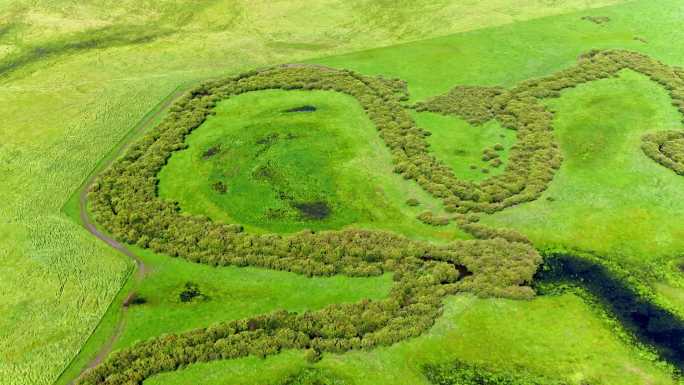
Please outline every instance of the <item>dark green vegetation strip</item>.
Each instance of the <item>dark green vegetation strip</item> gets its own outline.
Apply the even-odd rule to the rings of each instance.
[[[94,217],[119,240],[196,262],[217,265],[257,266],[311,275],[371,276],[394,271],[394,286],[387,300],[331,305],[320,311],[299,314],[283,311],[142,342],[117,353],[82,378],[84,384],[137,384],[153,375],[195,363],[253,355],[264,356],[291,348],[308,349],[312,358],[323,352],[338,352],[391,344],[426,331],[440,314],[443,296],[466,290],[480,294],[522,298],[533,294],[528,286],[541,258],[522,237],[512,232],[492,230],[472,222],[472,216],[459,219],[463,226],[487,239],[437,245],[408,239],[388,232],[355,230],[298,233],[290,236],[247,234],[240,225],[213,222],[205,217],[182,214],[175,202],[161,200],[156,196],[157,175],[174,151],[186,148],[185,137],[206,120],[219,100],[246,92],[267,89],[308,89],[334,90],[357,98],[392,153],[395,171],[416,182],[433,195],[442,199],[450,212],[492,212],[537,198],[552,178],[561,160],[552,132],[552,115],[540,101],[545,98],[558,96],[561,90],[589,81],[609,77],[626,68],[643,73],[666,88],[679,108],[684,111],[682,70],[672,68],[640,54],[624,51],[595,51],[581,57],[577,66],[541,79],[527,81],[508,91],[497,90],[493,103],[486,102],[479,111],[486,111],[505,127],[518,130],[518,143],[512,147],[506,171],[477,184],[458,180],[451,170],[430,154],[425,140],[426,132],[417,127],[402,104],[408,97],[403,81],[366,77],[352,72],[315,66],[290,65],[255,71],[200,86],[176,104],[163,122],[135,145],[93,184],[89,197]],[[451,108],[446,113],[474,110]],[[471,92],[467,95],[491,95]]]
[[[679,175],[684,175],[684,131],[663,131],[645,135],[642,140],[642,149],[644,153],[658,163],[666,167],[671,169]],[[683,107],[680,105],[680,109]]]
[[[508,372],[490,369],[483,366],[457,361],[452,363],[428,365],[424,366],[424,373],[431,383],[435,385],[566,385],[567,383],[554,380],[521,370],[514,372]]]

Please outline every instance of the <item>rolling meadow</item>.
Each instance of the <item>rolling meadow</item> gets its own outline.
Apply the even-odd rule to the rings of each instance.
[[[136,278],[134,262],[86,232],[79,221],[78,197],[85,181],[119,148],[130,143],[167,113],[162,102],[200,82],[281,63],[306,63],[406,80],[411,104],[442,94],[457,85],[510,87],[573,66],[580,55],[594,49],[623,49],[643,53],[669,65],[684,65],[683,30],[684,4],[680,1],[527,1],[521,4],[500,0],[477,2],[427,1],[206,1],[199,4],[171,1],[124,1],[112,2],[17,1],[0,3],[0,166],[2,200],[0,216],[0,385],[68,384],[116,333],[113,349],[125,349],[138,341],[283,309],[302,312],[333,304],[385,298],[390,291],[391,273],[370,277],[312,277],[251,267],[213,268],[131,246],[147,267],[143,279]],[[444,206],[414,183],[392,173],[391,158],[357,101],[329,91],[257,91],[219,102],[217,113],[187,138],[188,149],[175,153],[160,173],[159,196],[179,201],[182,212],[198,213],[216,220],[237,220],[251,231],[291,233],[308,227],[294,220],[300,201],[326,201],[330,216],[317,224],[316,230],[356,227],[394,231],[409,238],[438,242],[472,238],[453,223],[437,228],[414,218],[425,208],[444,215]],[[677,268],[684,245],[681,221],[684,209],[679,197],[684,178],[650,160],[640,149],[643,134],[682,127],[682,118],[664,89],[642,75],[626,69],[613,77],[583,84],[544,102],[554,113],[553,127],[564,162],[541,198],[481,218],[481,222],[494,227],[514,229],[527,236],[538,250],[578,250],[592,252],[643,281],[659,304],[684,316],[684,283]],[[492,368],[526,371],[569,384],[677,384],[671,364],[664,363],[650,347],[635,343],[613,317],[573,290],[521,300],[460,294],[445,299],[443,314],[425,334],[389,346],[327,354],[314,362],[296,348],[273,356],[198,363],[150,378],[144,384],[295,384],[297,376],[320,376],[329,384],[431,384],[424,376],[425,365],[458,360]],[[501,172],[480,159],[483,150],[498,145],[504,166],[517,135],[493,121],[477,127],[462,119],[428,112],[410,111],[419,126],[429,132],[430,150],[461,178],[475,181]],[[282,177],[271,183],[293,193],[290,206],[274,201],[249,170],[276,164]],[[189,283],[198,284],[207,301],[178,303],[178,294]],[[147,301],[122,313],[119,306],[131,290]],[[319,107],[313,114],[285,115],[282,110],[308,104]],[[225,157],[202,158],[212,146],[230,150]],[[317,133],[303,137],[298,130],[304,126]],[[405,204],[410,197],[420,201],[419,208]],[[585,17],[600,16],[609,21],[597,23]],[[256,151],[269,152],[261,158],[248,157]],[[224,173],[226,163],[234,167],[233,175]],[[160,114],[142,126],[152,111]]]

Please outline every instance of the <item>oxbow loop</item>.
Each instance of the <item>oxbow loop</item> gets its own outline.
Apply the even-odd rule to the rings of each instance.
[[[256,266],[310,275],[333,275],[368,276],[393,272],[394,285],[387,299],[335,305],[302,314],[282,311],[140,342],[115,353],[80,379],[80,384],[138,384],[156,374],[177,369],[196,362],[275,354],[284,349],[306,349],[311,357],[319,357],[321,352],[341,352],[390,344],[427,331],[441,313],[442,298],[466,290],[484,296],[526,298],[534,295],[529,285],[542,259],[525,237],[513,231],[493,229],[476,223],[475,213],[492,213],[539,197],[560,167],[561,157],[552,130],[553,115],[541,100],[558,96],[561,90],[612,76],[626,68],[640,72],[666,88],[680,112],[684,113],[684,72],[637,53],[619,50],[591,51],[579,58],[577,65],[543,78],[524,81],[511,89],[471,87],[457,87],[445,94],[418,104],[414,108],[462,117],[475,125],[495,119],[504,127],[517,131],[517,142],[511,149],[504,173],[475,183],[458,179],[452,170],[429,152],[425,130],[418,127],[410,115],[406,82],[366,76],[349,71],[310,65],[287,65],[252,71],[231,78],[203,83],[177,102],[160,124],[131,147],[123,157],[97,178],[88,196],[93,217],[120,241],[196,262],[218,266]],[[395,172],[418,183],[426,191],[442,201],[462,227],[480,239],[438,245],[382,231],[350,230],[300,233],[289,235],[246,233],[240,224],[219,223],[204,217],[180,214],[176,203],[161,200],[156,194],[157,175],[173,152],[185,148],[185,137],[207,119],[218,101],[250,91],[269,89],[332,90],[356,97],[391,152]],[[657,137],[657,153],[677,164],[681,161],[680,138],[662,140]],[[424,221],[442,224],[441,218],[425,215]]]

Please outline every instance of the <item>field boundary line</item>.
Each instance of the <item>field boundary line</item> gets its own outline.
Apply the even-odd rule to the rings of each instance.
[[[145,113],[141,119],[127,131],[123,137],[97,162],[95,166],[86,176],[81,184],[72,193],[62,206],[61,211],[97,238],[120,253],[125,255],[133,261],[135,266],[129,270],[123,283],[108,306],[105,312],[70,362],[64,368],[53,382],[53,385],[57,385],[62,377],[72,366],[79,357],[85,347],[95,335],[105,319],[120,298],[123,291],[130,285],[133,290],[134,281],[142,280],[147,272],[144,262],[136,255],[123,245],[107,235],[92,222],[87,211],[87,193],[96,176],[112,164],[136,138],[149,129],[154,122],[167,111],[170,106],[194,86],[211,79],[202,79],[179,84],[166,96]],[[99,349],[95,355],[88,360],[87,364],[80,368],[77,376],[64,384],[73,385],[84,371],[94,366],[106,355],[110,352],[115,341],[122,331],[126,308],[122,307],[123,311],[113,329],[113,335],[108,338],[104,346]],[[72,202],[78,197],[78,217],[73,217],[64,209]]]

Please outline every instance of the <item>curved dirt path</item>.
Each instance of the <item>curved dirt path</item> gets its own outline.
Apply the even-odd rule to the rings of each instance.
[[[119,252],[125,255],[135,262],[136,270],[133,279],[138,282],[144,279],[148,272],[148,268],[144,261],[137,256],[124,245],[98,229],[95,223],[91,220],[87,208],[87,195],[90,187],[99,173],[111,165],[123,152],[137,135],[143,131],[175,101],[184,94],[186,88],[179,87],[164,99],[162,103],[156,106],[154,112],[145,116],[130,132],[128,140],[118,146],[116,150],[108,156],[107,160],[98,166],[91,174],[83,185],[79,195],[79,217],[84,228],[94,236]],[[85,371],[98,365],[107,357],[112,350],[114,345],[123,332],[126,315],[129,306],[127,304],[130,295],[120,304],[113,303],[109,306],[121,306],[121,315],[113,333],[95,356],[81,369],[77,376],[69,381],[67,385],[75,385]]]

